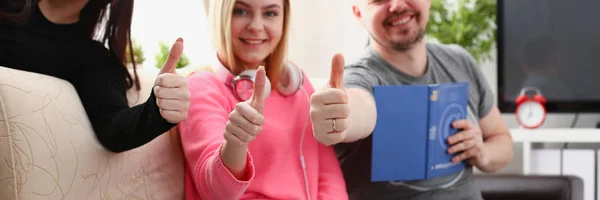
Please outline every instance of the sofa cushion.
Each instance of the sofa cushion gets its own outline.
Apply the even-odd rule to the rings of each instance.
[[[174,199],[183,199],[183,158],[179,139],[173,134],[163,134],[145,146],[119,154],[107,151],[98,142],[76,92],[71,84],[63,80],[48,76],[0,67],[0,199]],[[146,101],[155,76],[142,73],[143,90],[136,94],[143,100],[131,100],[133,104]]]

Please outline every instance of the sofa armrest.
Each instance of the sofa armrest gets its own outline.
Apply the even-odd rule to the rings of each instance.
[[[0,199],[172,199],[183,199],[183,156],[178,141],[168,134],[163,134],[145,146],[122,153],[113,153],[103,148],[97,140],[83,107],[76,92],[70,83],[50,76],[0,67]],[[142,98],[147,98],[148,94],[141,94]]]
[[[580,178],[575,176],[533,175],[475,175],[475,182],[481,191],[484,199],[489,200],[503,200],[507,199],[516,200],[528,200],[532,199],[547,200],[583,200],[583,180]]]

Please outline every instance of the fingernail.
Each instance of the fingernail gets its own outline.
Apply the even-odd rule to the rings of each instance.
[[[181,37],[177,39],[177,42],[182,42],[183,44],[183,39]]]

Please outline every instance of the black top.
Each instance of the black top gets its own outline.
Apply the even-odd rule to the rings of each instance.
[[[72,84],[77,91],[101,145],[114,152],[121,152],[136,148],[145,144],[175,126],[167,121],[161,116],[153,92],[145,103],[130,108],[126,96],[127,85],[126,78],[127,71],[122,63],[99,42],[92,40],[77,23],[65,25],[53,23],[47,20],[36,6],[33,10],[32,15],[27,22],[19,26],[15,26],[0,22],[0,66],[48,75],[66,80]]]

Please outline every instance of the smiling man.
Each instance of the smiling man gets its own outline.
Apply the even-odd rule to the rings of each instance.
[[[494,172],[504,167],[512,158],[512,139],[498,109],[494,103],[493,93],[479,68],[470,54],[459,46],[427,43],[424,36],[429,17],[430,0],[356,0],[353,10],[354,15],[370,34],[369,47],[362,58],[356,62],[346,66],[343,75],[344,88],[336,87],[325,88],[313,94],[311,98],[311,117],[315,139],[326,145],[334,145],[341,163],[350,199],[425,199],[429,200],[444,199],[456,200],[461,199],[478,200],[483,198],[473,181],[473,166],[484,172]],[[377,116],[372,86],[387,85],[433,84],[462,81],[469,82],[468,120],[455,121],[452,125],[462,131],[448,139],[450,153],[457,153],[452,162],[467,161],[470,165],[464,170],[457,173],[425,180],[418,180],[407,182],[370,182],[371,166],[372,136]],[[340,65],[343,61],[341,55],[333,58],[332,66]],[[404,131],[398,126],[399,134],[415,134]]]

